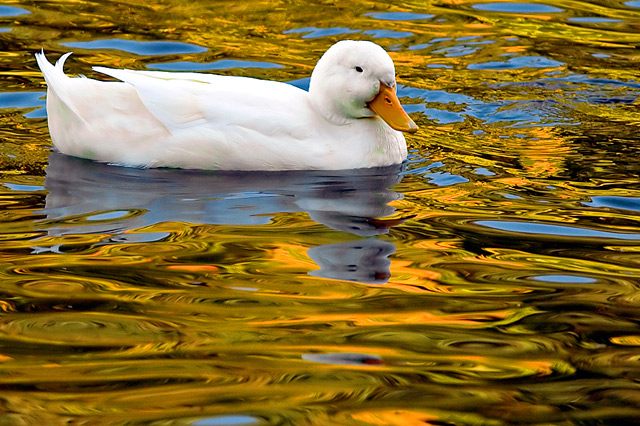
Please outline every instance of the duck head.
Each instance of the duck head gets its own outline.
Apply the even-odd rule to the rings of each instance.
[[[318,62],[311,76],[309,91],[312,103],[328,120],[337,124],[346,124],[351,120],[379,117],[395,130],[413,133],[419,128],[403,109],[396,95],[395,67],[392,60],[383,48],[372,42],[345,40],[337,43],[328,49]]]

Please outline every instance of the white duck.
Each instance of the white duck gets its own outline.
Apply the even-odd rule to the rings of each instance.
[[[84,78],[70,78],[63,73],[63,65],[70,52],[62,56],[55,66],[48,62],[43,53],[35,54],[47,84],[47,102],[48,124],[54,145],[61,153],[125,166],[231,170],[263,170],[267,171],[317,169],[331,170],[375,167],[401,163],[407,156],[406,143],[401,131],[414,132],[419,129],[402,108],[397,98],[394,63],[382,47],[368,41],[340,41],[331,47],[319,60],[312,74],[308,92],[285,83],[248,78],[207,74],[122,70],[94,67],[96,71],[112,76],[122,82],[107,82]]]

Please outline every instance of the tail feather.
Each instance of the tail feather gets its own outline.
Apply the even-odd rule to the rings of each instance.
[[[36,53],[35,56],[38,65],[46,81],[48,86],[54,86],[51,88],[55,89],[55,82],[63,78],[67,78],[63,71],[63,67],[66,60],[71,54],[71,52],[69,52],[60,57],[55,66],[50,63],[47,59],[45,55],[43,50],[40,52]]]
[[[44,77],[47,84],[48,94],[48,98],[54,97],[79,118],[82,120],[82,116],[65,94],[66,80],[70,79],[64,74],[63,67],[65,62],[72,52],[69,52],[61,56],[54,66],[47,59],[42,49],[41,52],[36,53],[35,56],[37,63]],[[49,98],[47,102],[48,104],[51,100]]]

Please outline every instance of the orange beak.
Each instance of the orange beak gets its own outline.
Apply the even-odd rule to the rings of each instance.
[[[393,129],[404,132],[415,133],[419,128],[403,109],[399,101],[395,92],[395,88],[392,88],[380,82],[380,91],[373,100],[368,103],[368,107],[387,123]]]

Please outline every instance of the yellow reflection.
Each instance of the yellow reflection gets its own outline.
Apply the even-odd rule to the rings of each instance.
[[[628,335],[624,336],[620,336],[613,337],[609,340],[615,344],[627,346],[640,346],[640,335]]]
[[[403,410],[377,410],[373,411],[365,411],[352,414],[352,418],[361,422],[365,422],[370,425],[391,426],[427,426],[432,425],[431,421],[439,420],[441,417],[420,412],[415,412]]]

